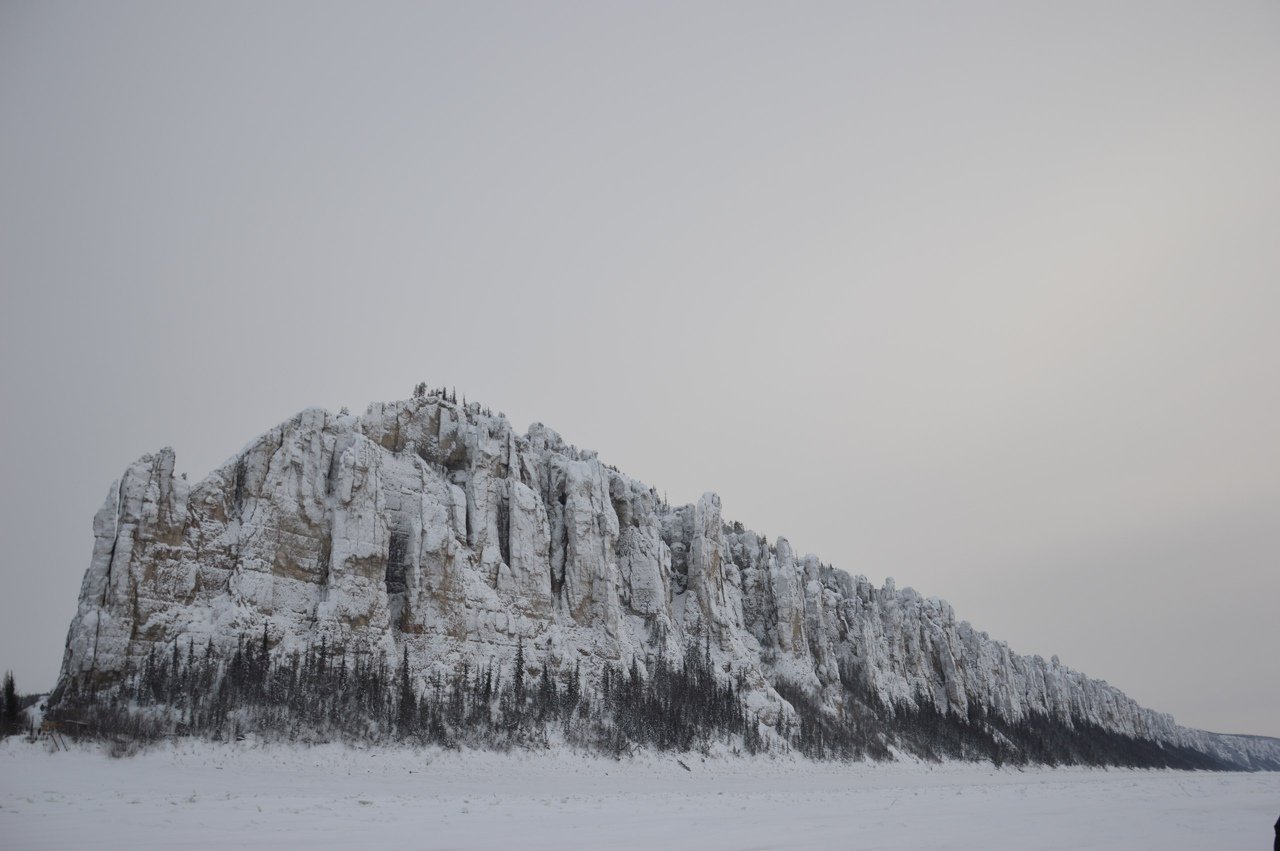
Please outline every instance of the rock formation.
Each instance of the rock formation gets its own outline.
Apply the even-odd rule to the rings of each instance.
[[[1022,656],[956,617],[949,604],[888,583],[880,588],[795,551],[784,537],[771,541],[722,518],[720,499],[708,492],[694,505],[668,507],[655,490],[617,471],[538,423],[520,436],[504,418],[432,393],[401,402],[371,405],[362,417],[309,409],[262,435],[198,484],[175,476],[172,449],[139,458],[113,486],[94,520],[95,545],[68,638],[61,679],[108,688],[155,649],[190,643],[233,649],[244,635],[264,635],[273,655],[320,644],[407,663],[417,682],[468,663],[509,662],[520,640],[532,666],[579,667],[588,679],[607,664],[648,668],[659,658],[679,659],[688,647],[708,648],[717,670],[741,683],[746,702],[768,726],[792,712],[774,686],[785,682],[808,693],[828,711],[837,712],[846,698],[841,672],[854,671],[887,711],[928,703],[940,713],[969,718],[975,708],[1009,722],[1040,715],[1069,725],[1083,721],[1127,736],[1191,748],[1245,767],[1280,760],[1277,740],[1220,736],[1178,726],[1170,716],[1145,709],[1114,687],[1037,656]]]

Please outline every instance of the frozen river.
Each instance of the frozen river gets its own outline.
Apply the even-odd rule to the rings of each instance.
[[[802,760],[681,757],[651,756],[621,762],[561,752],[511,755],[430,751],[356,750],[340,746],[290,747],[223,746],[190,742],[116,760],[90,748],[61,752],[11,739],[0,745],[0,845],[7,849],[207,849],[232,847],[318,849],[549,849],[646,848],[755,849],[794,848],[901,849],[1269,849],[1280,808],[1280,773],[1255,774],[1075,769],[995,769],[989,765],[900,763],[884,765],[813,764]]]

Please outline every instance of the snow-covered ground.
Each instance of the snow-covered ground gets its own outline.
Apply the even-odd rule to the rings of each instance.
[[[950,764],[839,765],[787,760],[682,757],[648,756],[621,762],[564,752],[510,755],[430,751],[358,750],[336,745],[296,748],[186,742],[115,760],[90,747],[60,753],[12,738],[0,745],[0,845],[7,849],[376,848],[450,849],[683,848],[728,849],[817,848],[900,849],[1269,849],[1280,804],[1280,773],[1228,774],[1086,769],[995,769],[988,765]]]

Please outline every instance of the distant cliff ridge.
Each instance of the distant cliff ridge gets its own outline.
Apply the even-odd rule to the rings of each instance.
[[[222,734],[409,736],[444,741],[575,741],[606,747],[700,747],[716,741],[753,751],[798,748],[814,755],[887,756],[894,749],[930,755],[1195,767],[1280,768],[1280,740],[1218,735],[1178,726],[1170,716],[1143,708],[1114,687],[1037,656],[1022,656],[956,618],[949,604],[888,583],[881,589],[722,518],[720,498],[707,493],[695,505],[667,506],[656,491],[571,446],[539,423],[520,436],[503,416],[420,389],[411,400],[370,406],[361,417],[310,409],[267,432],[198,484],[175,476],[172,449],[141,457],[111,488],[94,521],[95,545],[71,628],[51,714],[101,728]]]

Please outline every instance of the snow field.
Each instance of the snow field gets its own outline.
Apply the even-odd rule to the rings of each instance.
[[[983,764],[816,764],[804,760],[645,755],[621,762],[564,751],[509,754],[349,748],[341,745],[298,747],[180,742],[117,760],[90,746],[60,752],[12,738],[0,745],[0,845],[7,849],[191,849],[238,848],[535,849],[662,848],[737,849],[814,848],[873,849],[1269,849],[1280,804],[1280,773],[1207,773],[1082,769],[998,769]]]

